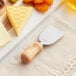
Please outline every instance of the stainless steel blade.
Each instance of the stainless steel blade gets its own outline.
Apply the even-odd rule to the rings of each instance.
[[[56,28],[50,25],[40,34],[39,39],[39,41],[44,45],[49,45],[54,43],[60,39],[62,36],[63,38],[64,33]]]

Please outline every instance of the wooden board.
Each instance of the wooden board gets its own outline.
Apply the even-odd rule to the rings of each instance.
[[[8,1],[10,0],[3,0],[5,4],[4,7],[0,9],[0,16],[3,15],[3,14],[5,11],[7,5],[14,5]]]

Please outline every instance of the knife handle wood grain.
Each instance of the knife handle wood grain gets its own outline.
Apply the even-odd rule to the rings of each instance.
[[[21,59],[22,63],[25,63],[23,64],[31,62],[38,53],[40,53],[43,48],[43,45],[40,43],[39,42],[35,42],[30,48],[26,50],[21,53]]]

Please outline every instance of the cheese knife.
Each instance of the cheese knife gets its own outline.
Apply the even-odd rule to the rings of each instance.
[[[48,27],[44,29],[42,33],[40,34],[37,42],[34,42],[34,43],[29,49],[22,51],[20,56],[22,64],[23,63],[28,63],[32,61],[36,55],[40,53],[43,49],[43,48],[46,44],[47,47],[47,45],[51,45],[58,41],[60,39],[64,36],[64,33],[55,27],[54,27],[50,25]]]

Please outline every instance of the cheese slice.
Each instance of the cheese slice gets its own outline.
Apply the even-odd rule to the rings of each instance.
[[[0,20],[0,47],[1,47],[8,43],[11,39],[7,31],[1,22]]]
[[[32,12],[32,6],[7,6],[6,8],[6,12],[9,20],[11,23],[11,24],[13,27],[17,35],[19,35],[19,34],[24,26],[25,25],[25,21],[26,23],[27,21],[30,16]]]

